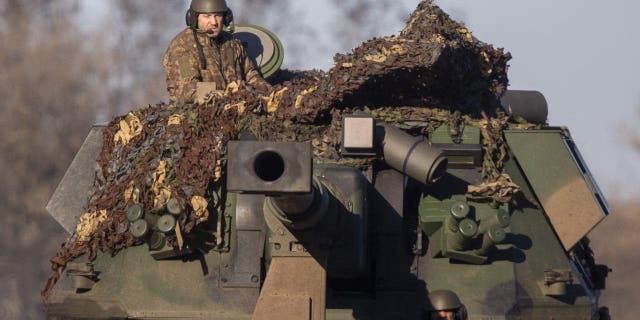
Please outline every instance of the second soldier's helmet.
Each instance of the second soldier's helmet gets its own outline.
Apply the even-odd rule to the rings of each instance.
[[[225,26],[229,26],[233,21],[233,14],[231,10],[227,5],[226,0],[192,0],[189,8],[186,14],[186,23],[190,28],[197,29],[198,14],[203,13],[209,13],[224,12],[224,18],[223,22]]]
[[[449,311],[453,311],[455,315],[453,319],[460,320],[467,320],[468,317],[466,308],[457,295],[453,291],[447,290],[436,290],[429,293],[428,297],[429,301],[428,311],[430,313],[434,311],[440,311],[444,310]]]

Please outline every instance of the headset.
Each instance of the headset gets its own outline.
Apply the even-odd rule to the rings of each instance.
[[[187,10],[185,20],[186,18],[186,25],[192,29],[195,30],[199,29],[198,28],[198,17],[199,13],[194,11],[191,7]],[[223,22],[224,27],[229,27],[233,22],[233,13],[232,11],[229,7],[228,10],[224,13]]]
[[[455,314],[454,318],[460,320],[466,320],[468,319],[468,315],[467,310],[465,305],[463,304],[455,313]]]

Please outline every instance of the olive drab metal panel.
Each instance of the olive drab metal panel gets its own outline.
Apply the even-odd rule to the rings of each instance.
[[[72,162],[48,203],[46,209],[68,233],[74,233],[79,216],[85,213],[89,192],[93,184],[95,175],[96,158],[102,149],[102,131],[106,125],[94,125]]]
[[[529,181],[564,247],[568,251],[594,228],[609,213],[606,203],[575,147],[571,138],[560,129],[548,130],[513,130],[504,132],[510,148]]]

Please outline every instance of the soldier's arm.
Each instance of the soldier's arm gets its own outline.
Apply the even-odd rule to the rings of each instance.
[[[191,56],[191,54],[182,48],[170,45],[163,59],[163,64],[166,75],[167,88],[171,103],[193,103],[195,98],[197,84],[200,80],[200,74],[198,60]]]
[[[242,64],[245,72],[245,77],[247,84],[257,89],[265,92],[271,89],[270,84],[262,77],[257,68],[249,57],[244,49],[244,47],[240,46],[241,49],[239,57]]]

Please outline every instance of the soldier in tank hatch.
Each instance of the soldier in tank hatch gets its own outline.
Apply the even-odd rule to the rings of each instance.
[[[248,56],[241,42],[233,37],[225,28],[230,27],[233,22],[233,13],[224,0],[192,0],[190,7],[186,15],[187,28],[178,34],[171,42],[163,58],[163,64],[167,80],[167,88],[171,103],[195,103],[196,98],[215,90],[224,90],[230,83],[243,81],[247,84],[259,90],[265,91],[269,89],[269,85],[262,77],[256,67]]]

